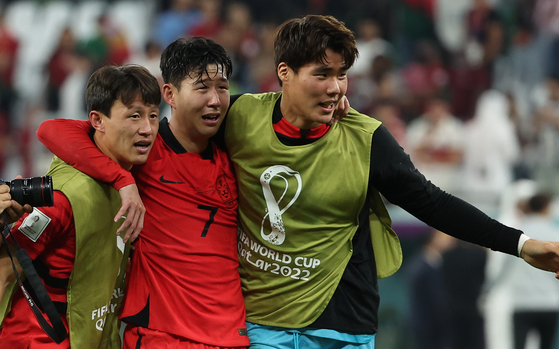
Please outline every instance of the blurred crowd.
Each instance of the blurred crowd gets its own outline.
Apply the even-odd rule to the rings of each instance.
[[[559,176],[555,175],[559,164],[559,60],[554,59],[559,53],[559,3],[555,0],[396,0],[355,0],[342,2],[325,0],[260,0],[70,1],[3,1],[0,23],[0,176],[9,177],[19,173],[26,177],[43,172],[33,136],[38,122],[47,118],[85,118],[83,91],[89,74],[100,65],[132,63],[144,65],[161,80],[158,65],[160,51],[176,38],[183,36],[206,36],[223,45],[233,58],[232,93],[279,91],[273,60],[273,37],[275,28],[287,18],[312,13],[331,14],[343,20],[356,34],[360,56],[349,73],[350,81],[348,95],[352,107],[384,122],[425,176],[444,189],[482,206],[495,207],[503,190],[516,179],[531,178],[552,191],[559,190]]]

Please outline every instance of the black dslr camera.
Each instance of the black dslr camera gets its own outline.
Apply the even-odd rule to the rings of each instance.
[[[19,179],[15,179],[11,181],[4,181],[0,178],[0,185],[5,184],[9,186],[12,199],[22,205],[28,204],[34,207],[53,206],[53,197],[52,176],[44,176],[42,177],[36,177]]]

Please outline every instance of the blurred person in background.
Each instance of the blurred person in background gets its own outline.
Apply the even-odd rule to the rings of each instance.
[[[199,7],[201,14],[201,20],[190,29],[186,34],[192,36],[197,36],[204,37],[215,40],[222,28],[224,24],[222,16],[222,0],[199,0]]]
[[[394,55],[394,51],[390,43],[382,37],[381,29],[377,22],[371,18],[361,18],[356,25],[356,43],[359,54],[353,67],[348,72],[348,76],[352,81],[347,93],[351,101],[353,107],[359,110],[364,110],[371,108],[372,100],[376,100],[387,97],[380,96],[381,91],[378,91],[379,78],[392,70],[392,59]]]
[[[559,168],[559,75],[551,75],[534,94],[534,99],[535,109],[533,119],[533,133],[537,157],[534,163],[535,167],[534,176],[542,188],[559,193],[559,176],[556,175]]]
[[[14,85],[14,72],[17,64],[16,57],[18,53],[19,42],[17,38],[5,23],[4,14],[0,12],[0,174],[4,173],[4,167],[7,155],[8,147],[12,140],[10,134],[12,127],[16,125],[14,118],[14,106],[17,100],[17,92]]]
[[[509,258],[507,268],[502,271],[510,274],[513,309],[513,317],[514,349],[524,349],[528,333],[534,330],[539,335],[540,349],[552,349],[554,346],[559,315],[559,284],[546,277],[544,272],[527,267],[523,264]],[[556,240],[559,236],[559,227],[554,221],[551,210],[553,196],[547,192],[539,192],[526,201],[525,214],[518,227],[535,238],[547,240],[551,239]]]
[[[391,46],[387,41],[382,38],[381,28],[376,21],[370,18],[363,18],[357,22],[356,39],[356,44],[359,51],[359,55],[351,71],[347,71],[350,77],[357,77],[370,75],[372,68],[372,62],[378,55],[390,56]]]
[[[467,15],[467,32],[468,40],[466,48],[466,56],[469,64],[472,68],[472,72],[477,72],[477,69],[481,69],[480,83],[482,83],[484,88],[490,87],[491,67],[493,62],[502,49],[504,42],[504,35],[503,26],[498,13],[487,0],[474,0],[473,5]]]
[[[197,0],[171,0],[170,3],[169,8],[157,14],[154,19],[154,23],[152,29],[152,39],[162,48],[166,47],[176,39],[190,35],[190,31],[193,27],[201,22],[202,18],[202,14],[197,7]]]
[[[150,73],[156,77],[161,86],[164,84],[161,72],[159,66],[162,49],[155,41],[148,40],[145,45],[143,51],[136,54],[129,58],[129,64],[135,64],[140,65],[146,68]]]
[[[438,43],[430,40],[416,41],[415,48],[415,56],[413,61],[403,67],[401,72],[406,90],[406,97],[405,102],[406,114],[414,118],[421,114],[425,110],[426,104],[430,99],[444,92],[449,83],[449,77],[448,70],[442,59],[442,52]]]
[[[507,271],[510,260],[509,256],[492,251],[488,251],[484,285],[479,305],[483,309],[485,322],[486,343],[487,349],[513,349],[512,304],[512,285],[515,281],[511,279],[511,273]],[[515,182],[505,190],[500,201],[498,220],[504,224],[518,227],[523,220],[526,213],[526,201],[539,191],[536,182],[528,179],[522,179]]]
[[[550,49],[546,58],[548,62],[549,66],[548,72],[555,75],[559,75],[559,63],[557,59],[559,52],[559,3],[554,0],[540,0],[532,1],[524,0],[532,7],[533,11],[518,11],[519,14],[525,13],[532,14],[534,22],[538,29],[544,34],[551,36],[552,43]]]
[[[83,51],[78,47],[69,54],[67,61],[69,74],[60,87],[59,94],[59,106],[58,117],[70,119],[83,119],[86,114],[86,106],[84,96],[84,92],[87,84],[88,78],[94,69],[94,65],[88,53]]]
[[[72,67],[71,60],[76,48],[77,41],[70,27],[66,27],[61,33],[58,44],[46,67],[46,72],[48,75],[48,79],[46,89],[46,107],[47,111],[57,112],[60,108],[60,90],[65,81],[72,72]]]
[[[113,22],[108,14],[102,14],[97,20],[96,31],[94,35],[86,40],[78,42],[78,49],[85,54],[89,58],[93,65],[93,70],[107,64],[122,65],[127,61],[130,55],[130,50],[128,41],[123,31],[117,23]]]
[[[487,250],[483,247],[459,240],[456,245],[444,252],[443,256],[442,271],[444,287],[447,295],[449,316],[449,329],[450,349],[485,349],[485,342],[484,319],[478,305],[485,277],[485,270],[487,258]]]
[[[250,91],[254,91],[256,88],[250,78],[251,61],[256,57],[261,49],[261,45],[258,36],[253,27],[254,24],[250,7],[245,3],[238,1],[233,1],[228,4],[225,11],[225,22],[218,34],[215,41],[223,46],[231,57],[235,71],[232,77],[235,83],[239,85],[237,90],[232,93],[238,93]]]
[[[378,102],[370,112],[371,116],[382,122],[383,124],[389,131],[400,145],[405,148],[407,144],[407,131],[406,126],[402,119],[400,107],[396,103],[390,100],[383,100]]]
[[[281,90],[281,87],[278,82],[277,77],[274,71],[274,44],[275,32],[277,25],[271,21],[266,23],[261,23],[259,33],[260,49],[257,55],[252,60],[250,66],[250,74],[251,80],[256,84],[256,91],[260,93],[265,92],[276,92]]]
[[[475,117],[465,125],[464,140],[464,152],[462,189],[464,197],[482,207],[494,210],[497,206],[502,193],[513,182],[513,167],[520,155],[520,147],[515,128],[509,117],[509,102],[505,95],[495,90],[488,90],[481,95],[477,103]]]
[[[425,175],[427,179],[437,184],[441,189],[451,193],[457,193],[460,183],[457,179],[460,174],[460,166],[462,162],[463,148],[463,138],[464,128],[463,123],[450,113],[450,105],[445,98],[436,96],[427,101],[425,113],[408,123],[406,138],[407,142],[405,146],[418,170]]]
[[[457,243],[456,239],[437,230],[433,230],[427,237],[427,241],[416,254],[411,257],[405,270],[408,282],[410,311],[409,316],[410,325],[414,336],[417,349],[450,349],[450,325],[449,296],[445,287],[443,275],[443,254]]]

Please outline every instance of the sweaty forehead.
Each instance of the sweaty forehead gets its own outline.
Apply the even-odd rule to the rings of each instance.
[[[192,72],[191,75],[186,77],[185,81],[191,84],[194,84],[210,80],[227,80],[226,73],[221,66],[214,64],[209,64],[204,70],[200,71]]]
[[[213,76],[220,74],[220,75],[224,75],[224,72],[222,67],[215,64],[210,64],[206,67],[206,71],[210,77]]]

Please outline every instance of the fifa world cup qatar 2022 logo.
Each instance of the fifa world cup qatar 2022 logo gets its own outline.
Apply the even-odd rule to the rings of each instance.
[[[286,166],[280,165],[274,165],[266,169],[260,176],[260,182],[262,186],[264,198],[267,206],[267,212],[262,221],[261,226],[261,235],[263,239],[274,245],[280,245],[285,241],[286,235],[285,227],[283,221],[282,215],[293,205],[300,195],[302,187],[302,180],[299,172],[293,170]],[[280,210],[280,204],[288,192],[289,186],[289,178],[295,178],[297,185],[296,191],[290,202]],[[272,180],[283,180],[284,184],[284,188],[283,192],[277,200],[275,197],[270,184]],[[270,227],[272,232],[265,233]],[[269,227],[265,222],[269,220]],[[275,185],[276,189],[279,186]]]

